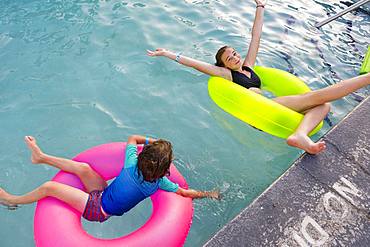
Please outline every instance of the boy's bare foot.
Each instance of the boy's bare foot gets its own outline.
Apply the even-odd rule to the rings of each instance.
[[[6,200],[6,198],[8,194],[6,191],[1,188],[0,189],[0,201],[5,202]]]
[[[322,141],[315,143],[306,135],[297,133],[295,133],[288,137],[287,142],[288,145],[296,147],[302,149],[308,153],[313,154],[317,154],[322,151],[325,150],[326,147],[325,142]]]
[[[31,151],[31,162],[35,164],[42,163],[42,157],[43,153],[36,143],[36,139],[34,137],[30,136],[25,136],[25,141]]]
[[[0,205],[4,205],[7,209],[12,210],[14,210],[18,208],[18,205],[11,204],[7,199],[7,198],[9,195],[6,191],[1,188],[0,189]]]

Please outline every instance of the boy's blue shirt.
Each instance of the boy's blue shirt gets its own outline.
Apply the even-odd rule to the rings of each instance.
[[[141,201],[148,197],[157,191],[159,188],[171,192],[176,192],[179,188],[178,184],[173,183],[166,177],[161,178],[152,183],[144,181],[141,175],[139,176],[137,169],[138,156],[137,153],[137,146],[129,143],[126,147],[126,153],[124,167],[120,173],[112,183],[108,186],[105,189],[102,196],[102,206],[105,212],[111,215],[121,215],[128,211]]]

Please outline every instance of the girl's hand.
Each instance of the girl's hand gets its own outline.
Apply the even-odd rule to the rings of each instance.
[[[267,0],[255,0],[256,4],[259,5],[265,6],[267,2]]]
[[[147,50],[147,55],[150,56],[166,56],[166,55],[168,52],[168,50],[161,48],[157,48],[155,51]]]
[[[249,89],[249,90],[259,94],[262,94],[262,90],[260,88],[252,87],[250,88]]]

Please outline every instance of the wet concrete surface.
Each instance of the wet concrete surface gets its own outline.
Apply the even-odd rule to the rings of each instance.
[[[293,246],[370,246],[370,97],[368,97],[335,127],[323,137],[327,144],[327,150],[317,155],[311,155],[305,154],[295,161],[289,170],[284,174],[248,207],[222,229],[204,245],[208,247],[225,246],[280,246],[284,247]]]

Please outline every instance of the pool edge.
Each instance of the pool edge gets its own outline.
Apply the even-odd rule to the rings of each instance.
[[[283,174],[246,208],[212,237],[204,246],[210,247],[215,246],[305,246],[329,244],[336,244],[356,246],[370,242],[370,185],[370,97],[367,97],[322,138],[327,142],[327,150],[317,156],[305,154],[301,155],[284,174]]]

